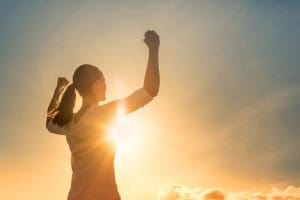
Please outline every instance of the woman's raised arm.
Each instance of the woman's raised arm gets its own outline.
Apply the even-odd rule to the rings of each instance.
[[[130,95],[124,98],[118,99],[105,104],[95,109],[96,116],[102,117],[105,116],[108,118],[113,118],[121,109],[124,114],[132,112],[142,107],[150,102],[154,97],[158,95],[160,83],[159,64],[158,59],[159,47],[160,43],[158,34],[154,31],[146,31],[144,41],[147,46],[148,46],[149,50],[149,54],[147,67],[145,76],[144,81],[144,86],[141,88],[135,91]]]
[[[146,45],[147,45],[149,49],[149,53],[148,60],[147,68],[144,80],[144,89],[153,97],[157,96],[157,95],[159,91],[160,80],[159,67],[159,59],[158,61],[159,54],[159,50],[160,40],[158,34],[154,31],[149,31],[145,32],[145,37],[144,41]]]

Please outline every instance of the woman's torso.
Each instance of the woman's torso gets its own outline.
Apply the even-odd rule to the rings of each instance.
[[[115,179],[114,166],[115,147],[110,139],[109,132],[110,125],[105,123],[105,120],[101,121],[93,119],[93,109],[97,106],[92,106],[81,116],[80,120],[75,123],[73,118],[70,124],[70,133],[66,137],[72,156],[71,160],[72,172],[72,179],[71,188],[69,194],[69,200],[88,198],[99,199],[119,199],[119,196]]]

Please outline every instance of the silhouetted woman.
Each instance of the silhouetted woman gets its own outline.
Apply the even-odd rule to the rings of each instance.
[[[130,95],[124,98],[112,101],[98,106],[98,102],[105,100],[105,94],[106,88],[105,79],[101,71],[95,66],[85,64],[78,67],[73,74],[73,83],[69,84],[68,80],[64,78],[58,78],[58,82],[52,99],[48,108],[48,112],[46,126],[50,132],[58,134],[65,135],[71,152],[72,177],[71,186],[68,196],[68,200],[120,200],[120,197],[115,180],[114,165],[115,148],[107,139],[109,133],[108,128],[115,119],[121,106],[125,113],[130,113],[145,105],[153,99],[158,94],[160,81],[158,62],[158,55],[160,42],[159,37],[154,31],[146,31],[144,41],[149,49],[148,63],[143,87],[135,91]],[[82,98],[82,105],[77,113],[73,113],[76,98],[75,91],[76,89]],[[62,96],[60,102],[59,101],[62,91],[65,91]]]

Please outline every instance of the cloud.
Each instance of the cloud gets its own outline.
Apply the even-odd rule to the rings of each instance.
[[[237,192],[226,192],[220,189],[204,188],[194,188],[194,189],[181,185],[175,185],[173,186],[168,186],[161,189],[158,196],[158,200],[300,200],[300,187],[289,186],[282,190],[277,188],[273,188],[270,192],[249,192],[245,191]]]

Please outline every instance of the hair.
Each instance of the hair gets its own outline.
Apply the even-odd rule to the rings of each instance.
[[[72,120],[73,116],[73,110],[75,105],[76,99],[76,94],[75,89],[79,92],[80,96],[86,96],[91,94],[92,92],[92,88],[93,84],[97,79],[101,79],[103,76],[102,72],[95,66],[88,64],[83,64],[78,67],[75,71],[73,75],[73,83],[68,86],[64,93],[62,97],[59,105],[57,109],[56,108],[57,113],[53,119],[53,123],[56,124],[61,127],[68,123]]]

